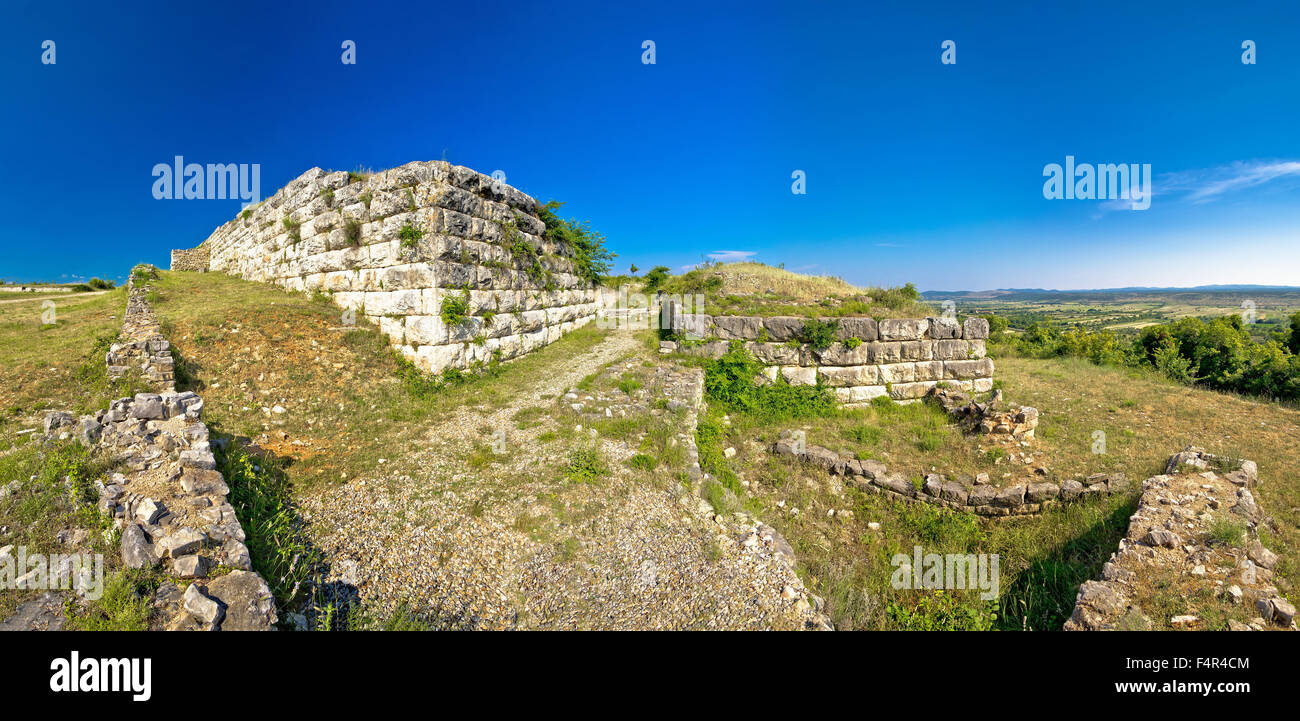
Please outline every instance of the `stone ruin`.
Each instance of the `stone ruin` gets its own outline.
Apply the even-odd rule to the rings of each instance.
[[[930,391],[930,397],[967,432],[980,433],[991,436],[1008,436],[1015,441],[1027,441],[1033,439],[1038,423],[1039,412],[1036,408],[1011,404],[1008,408],[1000,410],[996,408],[1002,399],[1001,390],[995,390],[988,401],[982,403],[973,401],[968,394],[954,388],[938,387]]]
[[[216,466],[207,425],[200,419],[204,401],[193,392],[176,392],[172,375],[147,371],[164,367],[158,356],[165,353],[170,362],[170,345],[161,335],[142,288],[131,286],[123,331],[124,343],[115,344],[107,359],[125,369],[138,362],[157,391],[111,401],[108,409],[78,418],[60,410],[46,414],[45,438],[75,438],[88,446],[121,459],[127,472],[113,474],[107,483],[96,481],[100,511],[111,516],[121,533],[121,557],[126,568],[145,568],[163,562],[174,582],[161,583],[153,603],[168,619],[166,630],[270,630],[278,620],[274,598],[265,580],[254,572],[244,530],[228,497],[230,490]],[[140,349],[139,342],[154,355],[123,354],[122,349]]]
[[[150,266],[136,266],[127,285],[127,301],[122,330],[117,342],[112,344],[106,356],[108,378],[116,380],[135,372],[159,390],[174,390],[174,361],[171,354],[169,341],[162,335],[159,323],[146,300],[148,289],[136,283],[136,273],[156,276],[156,269]]]
[[[1257,530],[1267,522],[1250,491],[1260,483],[1256,464],[1248,460],[1236,462],[1191,446],[1171,457],[1165,473],[1143,481],[1141,498],[1119,547],[1102,568],[1101,579],[1082,583],[1071,618],[1065,623],[1064,630],[1143,630],[1154,625],[1141,604],[1156,578],[1170,575],[1191,580],[1189,584],[1244,610],[1249,622],[1228,620],[1228,630],[1296,629],[1294,606],[1282,596],[1273,579],[1278,556],[1261,544]],[[1238,519],[1247,531],[1240,546],[1213,538],[1212,523],[1225,517]],[[1168,624],[1175,629],[1204,629],[1204,620],[1187,612],[1168,619]],[[1179,590],[1184,598],[1191,598],[1193,591]]]
[[[846,406],[863,405],[880,396],[904,402],[921,399],[937,387],[948,386],[977,393],[992,390],[994,363],[986,357],[987,319],[971,317],[960,323],[955,319],[942,317],[914,319],[833,318],[836,340],[824,348],[817,348],[805,340],[805,318],[779,317],[715,316],[682,313],[678,302],[665,302],[661,307],[661,327],[671,329],[682,340],[665,342],[664,350],[713,358],[721,357],[735,341],[764,365],[765,377],[774,380],[779,376],[794,385],[822,384],[832,388],[839,403]]]
[[[215,270],[246,279],[274,283],[292,291],[325,291],[341,308],[353,310],[373,321],[403,355],[423,370],[436,373],[449,368],[468,369],[495,359],[507,360],[540,348],[594,319],[600,307],[595,285],[580,276],[573,247],[547,239],[537,200],[500,181],[464,167],[434,161],[412,163],[364,177],[312,168],[257,206],[250,207],[212,233],[197,249],[173,252],[173,270]],[[463,319],[452,321],[443,308],[464,302]]]

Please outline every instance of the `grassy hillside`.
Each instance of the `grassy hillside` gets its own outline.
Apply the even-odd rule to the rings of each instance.
[[[648,292],[660,289],[669,294],[704,294],[705,304],[703,312],[713,315],[787,315],[813,317],[826,316],[922,317],[937,313],[935,308],[921,301],[920,294],[911,285],[901,288],[859,288],[837,277],[804,275],[760,263],[746,262],[708,264],[676,276],[661,276],[652,271],[643,278]]]

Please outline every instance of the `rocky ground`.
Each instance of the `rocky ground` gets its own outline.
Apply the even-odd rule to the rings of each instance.
[[[390,474],[356,480],[303,499],[302,511],[331,567],[326,589],[337,599],[354,592],[377,615],[391,613],[401,602],[436,627],[482,629],[795,629],[821,626],[820,600],[807,596],[772,530],[743,515],[721,518],[692,493],[694,414],[685,398],[699,395],[699,370],[676,368],[654,358],[634,334],[615,332],[580,357],[559,359],[502,408],[463,407],[428,429],[427,443],[408,457],[388,463]],[[621,387],[595,388],[614,377]]]

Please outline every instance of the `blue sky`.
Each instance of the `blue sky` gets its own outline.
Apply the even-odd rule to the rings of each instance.
[[[169,248],[194,246],[240,210],[238,200],[155,200],[151,168],[178,155],[197,163],[259,163],[264,197],[310,167],[383,169],[414,160],[445,159],[485,172],[501,169],[511,184],[543,200],[554,198],[606,235],[620,267],[665,264],[677,270],[708,257],[753,259],[866,284],[916,283],[921,289],[1065,288],[1226,283],[1300,284],[1300,3],[1217,3],[895,3],[831,2],[329,3],[222,5],[66,3],[10,2],[0,29],[0,69],[8,111],[0,115],[0,152],[6,181],[0,202],[0,278],[122,277],[136,261],[167,265]],[[1079,162],[1150,164],[1155,181],[1151,208],[1135,212],[1110,201],[1044,199],[1044,166]],[[56,65],[41,64],[41,43],[56,41]],[[357,64],[341,63],[343,40],[357,43]],[[956,42],[956,65],[940,63],[944,40]],[[656,42],[656,64],[642,64],[642,41]],[[1257,64],[1241,63],[1245,39],[1256,43]],[[791,193],[793,171],[806,173],[806,194]]]

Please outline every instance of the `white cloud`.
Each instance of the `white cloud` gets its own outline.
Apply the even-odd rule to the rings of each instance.
[[[1175,196],[1192,203],[1208,202],[1226,194],[1264,184],[1276,180],[1300,175],[1300,161],[1252,161],[1236,161],[1228,165],[1162,174],[1155,180],[1154,189],[1156,194]]]

